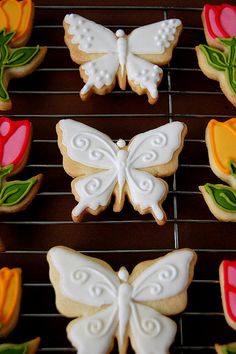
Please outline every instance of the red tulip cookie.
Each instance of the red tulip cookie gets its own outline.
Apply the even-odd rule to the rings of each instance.
[[[41,183],[42,175],[40,174],[24,181],[17,180],[11,181],[7,181],[8,177],[12,176],[19,172],[23,168],[26,163],[29,152],[31,137],[31,124],[28,120],[16,121],[12,121],[8,118],[2,116],[0,119],[0,213],[13,213],[17,211],[25,209],[35,196]]]
[[[202,17],[206,39],[209,46],[202,44],[196,47],[197,56],[199,65],[204,74],[211,79],[219,81],[221,89],[231,103],[236,106],[236,58],[235,54],[236,48],[236,6],[232,6],[227,4],[219,5],[213,5],[205,4],[202,14]]]

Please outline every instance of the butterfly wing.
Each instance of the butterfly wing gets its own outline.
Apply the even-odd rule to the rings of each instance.
[[[116,45],[117,39],[114,33],[105,27],[76,14],[70,14],[65,16],[64,20],[65,30],[65,39],[73,57],[73,60],[79,64],[80,64],[91,59],[91,56],[85,54],[103,54],[117,51],[116,50]],[[78,53],[79,55],[81,51],[85,56],[81,60],[74,60],[74,59],[79,58]],[[69,40],[67,39],[67,35],[69,35]]]
[[[88,314],[91,308],[96,308],[107,305],[113,304],[118,295],[119,279],[109,266],[108,264],[94,261],[94,259],[67,248],[58,246],[51,249],[48,253],[48,259],[50,266],[50,279],[56,291],[56,303],[59,311],[65,316],[74,317],[84,314]]]
[[[182,147],[182,135],[185,128],[183,124],[179,122],[174,122],[165,125],[159,128],[154,129],[138,135],[132,140],[128,146],[128,167],[127,171],[128,195],[131,202],[136,210],[143,214],[151,212],[158,223],[162,224],[166,221],[166,217],[161,205],[165,198],[168,191],[168,186],[164,180],[151,176],[154,175],[165,176],[175,172],[178,165],[178,154]],[[136,169],[143,169],[141,171]]]
[[[128,146],[128,150],[129,154],[128,159],[129,166],[136,169],[141,169],[159,176],[165,176],[173,174],[176,170],[178,165],[178,157],[183,145],[183,139],[186,134],[187,130],[186,126],[180,122],[171,122],[160,127],[135,136],[130,142]]]
[[[149,103],[152,104],[156,102],[158,98],[158,92],[157,88],[161,81],[163,74],[162,69],[158,66],[151,63],[165,65],[171,60],[173,49],[176,46],[182,27],[181,21],[177,19],[170,19],[137,28],[128,36],[128,44],[129,52],[126,65],[128,81],[133,90],[140,95],[146,93],[148,96]]]
[[[136,55],[140,56],[147,60],[157,64],[163,65],[169,62],[171,58],[173,49],[177,43],[182,27],[182,22],[178,19],[170,19],[148,25],[140,27],[131,32],[131,33],[128,37],[128,43],[129,51]]]
[[[133,169],[127,171],[126,175],[128,187],[128,191],[127,191],[129,199],[133,206],[135,210],[138,210],[140,214],[145,214],[151,212],[158,224],[162,224],[166,221],[166,216],[161,206],[161,205],[165,198],[168,191],[168,187],[167,183],[159,178],[155,178],[150,174],[143,171]]]
[[[175,337],[176,331],[176,326],[175,322],[152,309],[152,308],[139,304],[131,303],[130,330],[130,338],[131,344],[135,352],[141,354],[151,354],[149,353],[167,354],[169,351],[169,347],[173,341]]]
[[[79,319],[75,319],[74,321],[70,322],[67,328],[67,334],[69,339],[80,354],[85,354],[89,353],[98,354],[102,354],[109,353],[113,347],[114,337],[115,332],[118,325],[117,309],[117,305],[113,305],[92,315],[85,318]]]
[[[163,70],[158,66],[153,64],[148,61],[130,53],[129,53],[127,57],[127,61],[126,66],[127,77],[129,84],[134,91],[139,94],[147,93],[150,104],[154,100],[156,101],[158,98],[158,92],[157,88],[161,81],[163,74]]]
[[[63,164],[67,173],[73,177],[77,177],[72,186],[72,191],[76,199],[79,203],[77,207],[73,210],[72,215],[74,221],[79,221],[82,217],[84,212],[89,209],[95,216],[100,211],[99,206],[105,207],[109,202],[115,185],[117,180],[117,172],[115,167],[116,163],[118,148],[107,135],[100,132],[95,129],[81,123],[71,120],[61,120],[58,124],[57,128],[59,141],[59,146],[63,155]],[[100,171],[104,169],[107,171]]]
[[[79,64],[83,64],[80,68],[80,74],[85,83],[86,83],[80,92],[81,99],[85,100],[94,92],[98,94],[104,94],[112,91],[115,85],[115,79],[119,64],[118,57],[116,53],[117,49],[117,39],[114,33],[105,27],[76,14],[65,15],[64,23],[65,31],[65,41],[69,49],[73,61]]]
[[[139,264],[131,275],[131,280],[133,288],[133,292],[132,297],[134,301],[146,303],[157,309],[162,313],[167,314],[173,314],[178,313],[185,308],[187,301],[187,297],[186,290],[193,276],[193,269],[196,259],[195,253],[189,249],[182,249],[170,253],[163,257],[151,262],[141,274],[132,281],[133,274],[137,274],[139,268],[143,269],[145,266],[145,262]],[[177,301],[175,297],[181,295],[183,295],[183,301]],[[173,303],[171,303],[171,299],[174,299]],[[166,300],[163,302],[159,301],[161,300]]]

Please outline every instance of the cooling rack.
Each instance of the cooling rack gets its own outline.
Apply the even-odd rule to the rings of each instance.
[[[226,99],[219,89],[218,83],[207,79],[198,68],[194,47],[205,42],[200,15],[204,2],[195,0],[139,0],[133,1],[83,0],[37,0],[33,32],[30,43],[49,46],[48,53],[44,62],[39,69],[30,76],[10,84],[11,95],[14,105],[8,116],[16,119],[29,118],[33,125],[33,141],[28,164],[19,177],[27,177],[42,172],[45,178],[40,192],[30,207],[22,213],[0,217],[0,234],[6,246],[6,252],[0,255],[0,266],[21,267],[23,271],[23,296],[19,324],[6,340],[13,342],[21,342],[37,336],[42,337],[40,352],[49,353],[69,353],[74,351],[66,337],[65,327],[69,321],[56,311],[53,287],[49,283],[46,253],[51,246],[64,245],[98,257],[110,263],[113,268],[118,270],[122,264],[130,270],[139,262],[161,256],[168,251],[181,247],[190,247],[197,251],[198,259],[194,279],[188,291],[188,305],[185,311],[174,318],[178,325],[176,340],[171,348],[171,353],[213,353],[214,342],[224,343],[236,341],[236,333],[225,323],[221,303],[218,276],[218,266],[223,259],[236,259],[236,229],[235,224],[217,222],[208,210],[198,189],[198,185],[208,182],[217,183],[218,179],[210,170],[204,138],[205,127],[210,119],[215,118],[222,121],[235,116],[235,109]],[[59,119],[69,117],[90,125],[108,134],[115,140],[122,138],[128,140],[139,133],[177,119],[187,124],[188,133],[180,159],[179,169],[175,175],[166,179],[171,190],[164,204],[169,219],[165,226],[159,227],[150,215],[140,216],[127,202],[122,212],[114,214],[111,206],[97,217],[87,216],[80,225],[72,223],[70,213],[76,202],[70,191],[71,178],[62,169],[62,159],[57,146],[55,126]],[[179,17],[185,26],[170,64],[164,68],[164,77],[160,87],[160,99],[154,107],[147,103],[146,96],[139,97],[128,88],[122,92],[117,88],[105,97],[93,96],[89,102],[81,102],[78,94],[82,84],[76,64],[72,62],[63,40],[62,19],[69,12],[75,12],[115,30],[121,27],[128,33],[136,27],[168,18]]]

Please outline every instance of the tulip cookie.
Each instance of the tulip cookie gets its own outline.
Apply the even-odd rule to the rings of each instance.
[[[40,342],[40,338],[38,337],[30,341],[20,344],[1,344],[0,347],[0,354],[32,354],[36,353],[37,350]]]
[[[38,190],[42,180],[42,175],[40,174],[24,181],[16,180],[7,181],[8,177],[12,176],[19,172],[23,168],[26,163],[29,152],[31,137],[31,124],[28,120],[16,121],[12,121],[8,118],[2,116],[0,119],[0,213],[13,213],[25,209],[35,196]]]
[[[206,129],[206,142],[208,150],[209,160],[212,171],[222,180],[229,184],[231,186],[226,186],[222,184],[218,184],[214,185],[209,183],[199,187],[207,204],[208,204],[209,208],[216,218],[222,221],[236,221],[236,118],[233,118],[223,123],[215,120],[210,121]]]
[[[118,342],[118,350],[120,354],[127,354],[129,338],[135,353],[158,353],[167,354],[170,346],[175,337],[177,327],[174,321],[167,317],[178,313],[184,310],[187,304],[187,289],[192,280],[194,267],[197,256],[191,249],[182,249],[174,251],[161,258],[147,261],[138,264],[130,275],[124,266],[116,273],[105,261],[83,255],[66,247],[54,247],[48,253],[48,261],[50,265],[50,278],[56,293],[56,304],[58,309],[64,316],[77,318],[70,322],[67,328],[68,338],[80,354],[92,353],[97,354],[108,354],[112,350],[115,337]]]
[[[136,29],[127,36],[121,28],[114,33],[101,25],[75,14],[65,15],[64,23],[65,33],[65,42],[69,48],[72,60],[78,64],[82,64],[80,67],[80,74],[85,84],[80,93],[81,100],[86,100],[90,97],[92,93],[103,95],[112,91],[115,86],[117,76],[118,82],[121,89],[125,91],[127,79],[133,91],[140,95],[147,94],[149,103],[154,104],[158,98],[158,92],[157,88],[161,81],[163,74],[163,70],[156,64],[163,65],[167,64],[171,60],[173,48],[175,47],[182,29],[182,25],[180,19],[170,19],[144,26]]]
[[[155,177],[168,176],[174,173],[178,166],[178,156],[183,146],[183,141],[187,131],[186,126],[180,122],[173,122],[160,127],[135,136],[126,147],[126,141],[121,139],[115,144],[108,136],[95,129],[81,123],[69,119],[62,120],[57,124],[58,142],[63,158],[63,164],[67,173],[75,179],[72,183],[72,191],[79,204],[72,210],[72,219],[78,223],[86,212],[97,215],[107,207],[111,200],[112,195],[116,196],[113,211],[119,212],[123,207],[126,194],[133,207],[141,214],[152,213],[158,224],[165,224],[166,216],[161,206],[168,192],[168,185],[164,180]]]
[[[7,89],[8,83],[13,78],[21,78],[33,72],[42,61],[46,53],[46,48],[37,46],[35,47],[24,47],[28,40],[32,29],[32,24],[34,11],[32,1],[30,0],[2,0],[0,3],[0,51],[1,55],[0,66],[0,110],[8,110],[12,108],[12,104]]]
[[[236,354],[236,343],[228,343],[230,344],[223,345],[215,344],[215,349],[217,353],[218,354]]]
[[[206,39],[209,46],[202,44],[196,47],[197,56],[199,65],[204,74],[211,79],[219,81],[221,89],[231,103],[236,106],[236,54],[235,56],[236,48],[236,6],[232,6],[227,4],[219,5],[209,5],[205,5],[202,13],[202,17]]]
[[[18,319],[20,307],[21,293],[21,269],[17,268],[10,269],[6,268],[2,268],[0,271],[0,337],[4,337],[8,335],[14,328]]]

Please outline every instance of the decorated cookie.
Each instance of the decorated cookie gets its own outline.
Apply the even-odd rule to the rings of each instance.
[[[168,192],[168,185],[164,180],[155,177],[169,176],[176,171],[178,164],[178,156],[183,146],[183,142],[187,129],[183,123],[173,122],[160,127],[135,136],[126,147],[125,140],[119,139],[116,144],[106,135],[95,129],[81,123],[69,119],[62,120],[57,124],[58,142],[63,158],[63,164],[67,173],[75,179],[72,183],[72,192],[79,203],[72,211],[72,217],[75,222],[80,222],[85,213],[98,214],[106,208],[114,194],[115,198],[113,210],[118,213],[123,207],[126,194],[133,207],[141,214],[152,213],[158,224],[165,224],[166,216],[161,205]]]
[[[0,347],[0,353],[3,354],[32,354],[36,353],[37,350],[40,342],[40,338],[38,337],[30,341],[20,344],[1,344]]]
[[[222,180],[229,184],[231,186],[226,186],[222,184],[216,184],[216,185],[209,183],[199,187],[207,204],[208,204],[209,208],[216,218],[222,221],[236,221],[236,118],[233,118],[223,123],[215,120],[210,121],[206,129],[206,142],[208,150],[209,160],[212,171]]]
[[[7,89],[8,84],[11,79],[23,77],[33,72],[42,61],[46,53],[46,47],[24,47],[28,40],[32,29],[33,13],[34,15],[33,4],[31,0],[2,0],[0,3],[0,50],[1,54],[0,67],[0,110],[7,110],[11,109],[12,105]]]
[[[199,65],[204,74],[211,79],[219,81],[221,89],[231,103],[236,106],[236,54],[235,56],[236,48],[236,6],[232,6],[227,4],[219,5],[205,5],[202,13],[202,17],[206,39],[209,46],[202,44],[196,47],[197,56]]]
[[[24,181],[16,180],[8,181],[8,178],[19,172],[23,168],[26,163],[29,151],[31,140],[31,123],[27,120],[17,121],[13,121],[5,117],[0,117],[0,213],[13,213],[25,209],[35,196],[38,190],[42,180],[42,175],[40,174]]]
[[[172,252],[161,258],[147,261],[138,264],[130,275],[124,266],[117,273],[106,263],[98,259],[86,256],[65,247],[54,247],[48,253],[48,259],[50,266],[50,278],[56,293],[56,304],[59,312],[68,317],[77,317],[67,326],[67,334],[70,341],[80,354],[91,353],[107,354],[112,350],[115,337],[118,342],[119,353],[126,354],[129,338],[135,353],[160,353],[167,354],[176,334],[176,323],[166,316],[177,314],[185,309],[187,302],[187,289],[192,279],[194,266],[197,258],[195,253],[189,249],[183,249]]]
[[[0,337],[7,336],[14,328],[18,319],[20,306],[21,294],[21,269],[17,268],[9,269],[5,267],[5,268],[0,269]],[[0,347],[0,354],[1,352],[1,345]]]
[[[221,263],[219,271],[222,302],[224,311],[225,318],[228,324],[235,330],[236,330],[236,261],[231,261],[225,260]]]
[[[217,344],[215,345],[215,349],[217,353],[218,354],[236,354],[236,343],[228,343],[230,344],[221,345]]]
[[[83,17],[75,14],[65,15],[64,23],[65,33],[65,41],[70,51],[72,60],[78,64],[82,64],[80,67],[80,74],[85,84],[79,93],[82,100],[86,100],[94,93],[101,95],[111,92],[115,86],[117,77],[120,88],[125,91],[127,79],[133,91],[140,95],[147,94],[149,103],[154,104],[158,98],[158,92],[157,88],[161,81],[163,74],[163,70],[157,65],[165,65],[171,60],[173,48],[176,46],[182,27],[180,19],[170,19],[144,26],[136,29],[128,35],[121,29],[117,30],[115,34],[110,30]]]

